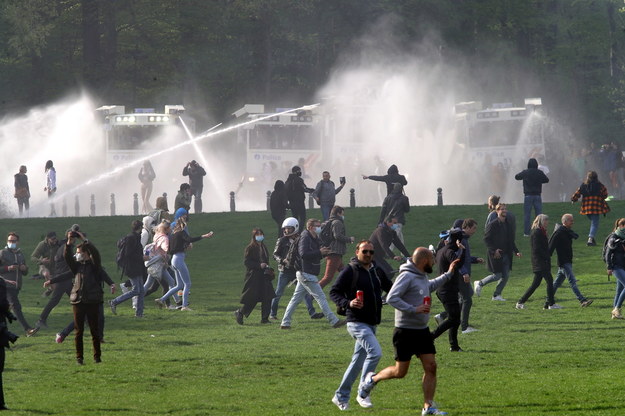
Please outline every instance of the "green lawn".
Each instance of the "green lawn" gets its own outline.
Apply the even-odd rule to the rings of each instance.
[[[54,343],[54,334],[70,321],[70,306],[66,299],[50,314],[49,327],[30,339],[22,336],[7,357],[4,379],[8,407],[22,414],[102,415],[112,413],[127,415],[162,414],[189,415],[326,415],[340,412],[330,401],[352,354],[353,342],[344,329],[332,329],[325,320],[310,321],[303,305],[297,310],[291,331],[280,331],[279,324],[261,325],[259,306],[242,327],[235,323],[232,313],[237,307],[244,274],[242,256],[253,226],[259,225],[266,231],[268,249],[273,250],[275,225],[266,212],[191,215],[190,229],[193,236],[213,230],[216,237],[197,243],[187,257],[192,277],[191,312],[157,310],[148,298],[144,320],[134,319],[129,302],[118,306],[118,315],[113,317],[107,307],[103,364],[96,365],[87,358],[83,367],[75,364],[72,336],[60,345]],[[622,415],[625,408],[622,377],[625,367],[621,354],[625,321],[610,320],[615,283],[606,279],[605,266],[600,258],[601,247],[585,247],[589,221],[577,215],[575,228],[582,237],[574,244],[574,267],[581,291],[596,302],[583,310],[566,284],[556,293],[563,310],[542,311],[545,288],[543,284],[521,312],[513,306],[531,281],[528,239],[518,236],[517,244],[525,257],[514,261],[511,279],[503,295],[509,302],[491,302],[494,285],[485,286],[482,297],[474,299],[471,323],[481,331],[459,337],[464,353],[449,353],[446,335],[437,340],[439,375],[436,398],[441,408],[454,415]],[[128,231],[132,217],[0,220],[0,233],[16,230],[21,236],[22,248],[28,256],[49,229],[61,232],[77,221],[102,253],[111,276],[117,282],[120,276],[113,265],[116,240]],[[448,227],[455,218],[475,217],[481,229],[487,213],[484,206],[450,206],[442,207],[412,207],[404,230],[408,248],[436,243],[438,232]],[[352,397],[350,413],[390,415],[418,414],[423,399],[420,389],[421,368],[417,360],[406,379],[383,382],[372,392],[373,410],[361,409]],[[358,240],[370,236],[378,216],[378,208],[346,209],[346,230]],[[41,281],[25,280],[21,298],[27,320],[33,325],[47,300],[41,297]],[[379,368],[393,364],[392,343],[393,309],[386,306],[378,333],[384,352]],[[612,201],[613,212],[601,221],[598,241],[602,242],[625,203]],[[576,214],[580,205],[557,204],[544,204],[553,225],[565,211]],[[480,230],[471,240],[474,255],[485,255]],[[522,235],[522,208],[515,204],[509,208],[517,215],[517,235]],[[473,267],[474,279],[486,276],[484,265]],[[282,298],[280,316],[293,289]],[[21,335],[22,329],[14,322],[12,330]],[[435,298],[433,310],[442,310]],[[90,353],[90,343],[85,343],[85,352]],[[309,216],[320,215],[316,209]]]

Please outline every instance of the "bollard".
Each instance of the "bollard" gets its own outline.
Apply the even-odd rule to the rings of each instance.
[[[111,198],[110,207],[110,215],[115,217],[116,213],[115,194],[111,193],[110,198]]]
[[[350,208],[354,208],[356,207],[355,194],[355,190],[356,189],[352,188],[350,190]]]
[[[139,210],[138,195],[139,194],[135,193],[133,195],[133,215],[137,216],[139,214]]]
[[[231,191],[230,194],[230,212],[234,212],[236,211],[235,200],[235,192]]]
[[[95,205],[95,195],[93,194],[91,194],[90,209],[90,216],[94,217],[96,212]]]
[[[62,215],[63,217],[67,217],[67,202],[65,198],[63,199],[62,208]]]
[[[308,204],[308,209],[312,210],[313,208],[314,210],[314,199],[312,193],[309,193]]]
[[[267,199],[266,202],[266,207],[267,211],[270,211],[270,201],[272,192],[271,191],[267,191],[266,194]]]
[[[75,216],[78,217],[80,216],[80,210],[79,197],[77,194],[75,197],[75,207],[74,205],[75,211]]]
[[[440,188],[437,188],[437,205],[439,206],[443,206],[443,199],[442,192],[442,188],[438,187]]]

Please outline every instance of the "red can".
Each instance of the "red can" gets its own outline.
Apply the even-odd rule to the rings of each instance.
[[[362,290],[358,290],[356,293],[356,296],[359,301],[362,302],[364,301],[364,292]]]
[[[431,305],[431,297],[429,296],[425,296],[423,302],[424,304],[432,306]]]

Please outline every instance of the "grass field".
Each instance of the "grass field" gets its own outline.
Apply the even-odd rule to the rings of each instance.
[[[4,380],[7,405],[16,413],[27,415],[100,415],[113,413],[123,415],[173,414],[178,415],[323,415],[340,413],[330,401],[352,354],[353,342],[344,329],[332,329],[325,320],[310,321],[302,304],[296,313],[291,331],[280,331],[279,324],[261,325],[259,306],[242,327],[235,323],[232,313],[237,307],[244,274],[243,251],[254,225],[265,229],[268,248],[273,249],[275,226],[266,212],[191,215],[190,229],[193,236],[213,230],[216,237],[197,243],[187,257],[192,277],[191,312],[157,310],[148,298],[144,319],[134,319],[129,302],[118,306],[118,315],[113,317],[107,307],[102,365],[87,359],[84,366],[75,365],[72,335],[61,345],[54,343],[54,334],[70,321],[70,306],[66,299],[51,313],[47,328],[31,338],[21,337],[7,358]],[[595,302],[583,310],[566,284],[555,296],[563,310],[542,311],[545,288],[543,283],[521,312],[513,306],[531,281],[528,239],[518,236],[517,245],[526,256],[514,262],[510,280],[503,294],[508,302],[491,302],[494,285],[485,286],[482,297],[475,298],[471,322],[480,332],[459,336],[464,353],[449,353],[446,335],[437,340],[439,372],[436,398],[441,408],[454,415],[623,415],[625,408],[622,353],[625,321],[610,320],[615,283],[606,279],[605,266],[600,258],[601,247],[585,247],[588,221],[577,214],[575,228],[581,236],[574,246],[574,267],[582,293]],[[131,217],[0,220],[0,233],[16,230],[21,236],[21,246],[27,257],[49,229],[61,232],[77,221],[101,251],[108,271],[117,283],[119,275],[114,266],[115,243],[129,228]],[[481,229],[487,213],[484,206],[450,206],[442,207],[412,207],[404,233],[408,249],[436,242],[437,235],[457,218],[475,217]],[[352,396],[351,413],[389,415],[419,414],[422,401],[420,382],[422,373],[418,360],[405,379],[383,382],[372,392],[373,410],[360,409]],[[346,228],[357,240],[369,236],[379,215],[376,208],[346,209]],[[27,320],[33,325],[47,300],[41,297],[41,281],[26,280],[20,296]],[[393,363],[392,343],[393,309],[385,306],[378,334],[384,353],[379,369]],[[625,202],[612,202],[612,214],[601,220],[599,238],[601,242],[625,207]],[[577,212],[579,205],[544,204],[553,225],[564,212]],[[473,254],[484,256],[481,231],[471,239]],[[517,215],[518,235],[522,234],[522,209],[519,205],[509,207]],[[473,278],[483,278],[487,273],[483,265],[473,266]],[[280,317],[292,293],[290,288],[281,301]],[[14,322],[11,330],[23,335],[21,327]],[[433,311],[443,310],[435,299]],[[319,210],[312,210],[308,216],[319,216]],[[86,358],[91,347],[85,342]]]

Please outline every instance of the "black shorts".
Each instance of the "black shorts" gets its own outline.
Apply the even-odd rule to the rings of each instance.
[[[396,326],[393,333],[393,343],[395,351],[395,360],[402,362],[410,361],[413,355],[419,356],[422,354],[436,354],[434,342],[429,328],[419,329],[397,328]]]

